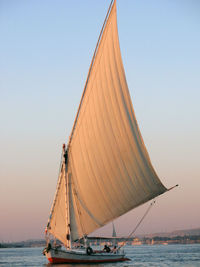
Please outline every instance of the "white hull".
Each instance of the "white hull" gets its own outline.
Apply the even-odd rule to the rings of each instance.
[[[130,259],[126,258],[124,253],[115,253],[117,254],[112,253],[108,253],[102,252],[104,253],[95,252],[90,255],[87,254],[85,250],[81,251],[82,250],[63,250],[59,248],[60,249],[52,249],[52,248],[47,252],[45,254],[47,258],[50,263],[97,263],[112,262],[125,261]]]

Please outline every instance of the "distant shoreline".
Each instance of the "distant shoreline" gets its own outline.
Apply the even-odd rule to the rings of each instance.
[[[132,246],[143,245],[155,245],[159,244],[163,245],[180,244],[200,244],[200,228],[194,228],[196,229],[178,230],[166,233],[160,233],[140,235],[135,236],[130,238],[120,237],[112,238],[114,237],[88,237],[88,239],[91,245],[95,246],[96,245],[100,246],[104,244],[105,243],[112,245],[114,239],[115,243],[119,245],[124,242],[128,245],[134,245]],[[38,239],[36,240],[29,240],[17,242],[1,242],[0,244],[0,248],[15,248],[38,247],[45,247],[47,242],[43,239]]]
[[[105,244],[106,243],[112,246],[113,240],[119,245],[124,242],[128,245],[134,246],[145,245],[163,245],[184,244],[200,244],[200,235],[195,235],[197,236],[177,236],[170,238],[169,237],[155,236],[151,238],[147,237],[138,238],[138,237],[131,238],[127,239],[123,238],[93,238],[89,238],[90,245],[95,246],[101,246]],[[31,241],[14,242],[4,243],[0,243],[0,249],[3,248],[24,248],[39,247],[43,247],[47,246],[45,240],[35,240]]]

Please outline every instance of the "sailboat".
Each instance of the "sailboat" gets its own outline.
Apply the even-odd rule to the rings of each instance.
[[[87,238],[89,234],[131,210],[168,191],[158,177],[152,165],[138,126],[130,97],[121,56],[118,36],[116,6],[116,0],[112,0],[109,7],[94,53],[78,109],[69,139],[68,144],[63,146],[61,166],[55,195],[46,229],[47,243],[44,253],[51,263],[98,263],[124,261],[129,260],[121,248],[106,250],[95,250],[88,245]],[[61,242],[63,247],[54,245],[50,243],[49,235],[53,236]],[[81,248],[76,245],[80,240],[84,241]]]

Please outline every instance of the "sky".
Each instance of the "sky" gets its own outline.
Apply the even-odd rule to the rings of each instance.
[[[62,143],[67,143],[78,106],[95,46],[110,2],[106,0],[96,1],[88,0],[82,1],[56,0],[0,0],[0,241],[7,242],[42,238],[55,192],[62,147]],[[179,187],[157,198],[156,203],[135,234],[153,233],[200,227],[200,215],[199,211],[200,201],[200,103],[200,2],[196,0],[187,1],[183,0],[117,0],[117,10],[120,46],[128,84],[137,120],[154,168],[165,186],[170,187],[179,183]],[[148,203],[114,221],[117,234],[122,236],[130,233],[148,208]],[[95,234],[112,234],[111,224],[95,232]]]

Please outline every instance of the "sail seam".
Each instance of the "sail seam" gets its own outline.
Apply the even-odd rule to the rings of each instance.
[[[76,190],[76,193],[77,199],[80,203],[83,208],[90,217],[97,225],[101,227],[102,226],[103,226],[95,216],[91,214],[92,213],[88,210],[86,205],[82,199],[79,195],[78,190]],[[76,182],[77,186],[79,189],[79,191],[81,191],[80,186],[78,184],[77,177],[76,179],[77,174],[75,173],[74,174],[74,182]],[[74,165],[73,160],[74,162],[73,157],[73,156],[71,153],[72,164]],[[76,172],[75,166],[74,169],[73,167],[74,172]]]
[[[106,180],[110,178],[106,165],[109,164],[110,167],[110,160],[107,156],[107,152],[108,148],[105,144],[104,139],[105,133],[106,135],[106,130],[105,121],[103,117],[103,111],[102,114],[102,118],[100,117],[101,121],[102,119],[102,123],[104,126],[104,130],[101,129],[101,128],[97,119],[97,106],[98,106],[97,104],[94,108],[94,112],[96,119],[95,121],[97,126],[97,132],[100,132],[100,137],[102,141],[102,146],[99,145],[99,141],[101,141],[96,138],[96,140],[98,148],[98,153],[103,156],[101,161],[103,166],[104,166],[103,171],[100,170],[100,174],[105,191],[105,194],[101,188],[100,190],[104,197],[107,207],[108,208],[109,206],[110,214],[113,214],[112,207],[111,209],[109,203],[112,202],[114,206],[115,204],[115,203],[113,199],[109,193],[109,189],[105,187],[104,179],[106,179]],[[99,96],[98,92],[100,91],[102,92],[101,88],[102,89],[101,83],[101,79],[99,79],[99,84],[100,88],[99,90],[97,89],[97,95]],[[112,183],[110,180],[111,184],[111,185],[113,189]],[[110,200],[106,199],[108,198],[109,196]],[[98,88],[97,84],[96,85],[96,89],[97,87]],[[113,172],[114,174],[114,169]],[[104,150],[104,154],[103,152]],[[105,172],[105,176],[104,174]],[[93,95],[93,92],[92,93]],[[103,131],[103,134],[102,132]],[[105,164],[106,163],[108,164]],[[106,197],[107,195],[107,198]]]
[[[100,192],[103,197],[105,203],[108,211],[111,215],[112,213],[112,209],[109,208],[109,201],[107,200],[106,199],[105,195],[109,194],[107,188],[105,194],[102,189],[102,187],[98,181],[99,180],[98,178],[100,174],[100,177],[101,175],[103,180],[104,178],[104,172],[103,174],[99,167],[98,165],[95,153],[93,153],[94,161],[96,164],[97,169],[99,174],[97,178],[98,179],[95,179],[98,186]],[[94,112],[92,113],[91,109],[90,112],[90,122],[91,126],[94,130],[93,131],[94,138],[96,141],[96,146],[99,147],[99,141],[97,137],[96,136],[94,126],[94,121],[95,119],[96,126],[98,130],[96,131],[99,132],[100,130],[99,123],[98,123],[96,107],[94,107]],[[104,155],[102,155],[102,161],[103,168],[102,168],[105,172],[105,164]],[[92,99],[94,98],[93,91],[92,89],[91,91],[91,95]],[[105,148],[105,145],[103,139],[102,142],[102,147]],[[100,149],[98,149],[98,153],[99,153],[103,154],[100,151],[102,150]],[[109,176],[110,175],[106,174],[107,178],[109,178]],[[91,117],[93,114],[94,119]],[[97,91],[97,96],[98,94],[98,89]],[[99,83],[101,81],[100,79]],[[96,84],[96,79],[95,82]],[[97,87],[97,84],[96,85]]]
[[[93,175],[88,175],[88,177],[90,179],[90,183],[93,184],[92,186],[94,190],[95,186],[93,179],[97,180],[99,179],[96,179],[96,175],[93,170],[91,165],[91,161],[89,157],[89,153],[87,149],[85,149],[85,154],[84,154],[82,150],[82,154],[85,155],[86,153],[87,155],[88,162],[87,160],[86,163],[88,166],[87,171],[88,174],[90,173]],[[86,148],[85,142],[85,138],[86,140],[88,139],[86,135],[85,127],[87,127],[87,121],[86,119],[86,123],[83,125],[82,130],[84,137],[82,137],[82,140],[84,140],[84,145]],[[94,130],[94,128],[92,121],[94,120],[90,119],[91,126]],[[93,130],[94,137],[96,140],[96,142],[98,142],[97,138],[95,136],[95,131]],[[95,194],[93,189],[92,191],[91,189],[91,193]],[[91,112],[89,112],[89,116],[91,116]],[[108,208],[108,205],[106,205],[106,208]],[[90,170],[89,172],[88,168],[90,168]],[[92,113],[95,114],[95,111]],[[93,178],[91,180],[90,176],[91,177]],[[99,186],[98,182],[97,185]],[[92,90],[91,93],[92,95]],[[95,154],[94,157],[95,159]],[[99,206],[101,206],[100,204]]]
[[[113,73],[111,70],[111,66],[110,62],[111,62],[109,50],[109,48],[107,48],[107,54],[104,54],[104,57],[107,57],[107,61],[109,65],[109,67],[107,68],[110,75],[110,79],[113,81],[111,83],[108,79],[108,75],[109,76],[106,72],[105,59],[104,62],[104,69],[103,67],[105,79],[107,82],[108,88],[112,87],[113,96],[115,97],[115,101],[117,102],[115,91],[116,86],[113,86],[114,82],[112,77]],[[110,92],[111,91],[110,89],[105,92],[108,92],[109,97],[110,101],[109,104],[111,105],[110,112],[114,113],[109,115],[109,112],[107,112],[110,122],[111,120],[110,116],[113,115],[112,120],[115,120],[116,124],[118,124],[117,121],[118,116],[116,115],[115,110],[113,107],[113,100],[112,96]],[[114,131],[114,130],[111,123],[111,127],[113,132],[113,137],[115,141],[116,146],[115,147],[118,151],[118,153],[120,153],[119,146],[116,144],[118,144],[116,135],[117,131]],[[104,95],[105,105],[108,111],[108,104],[107,104],[105,96]],[[121,136],[121,127],[117,127],[119,128],[117,129]],[[124,163],[122,158],[120,156],[120,162]],[[127,187],[127,191],[130,191],[129,188],[130,187]],[[114,43],[113,38],[112,39],[112,43]],[[115,156],[117,163],[117,156]],[[117,167],[121,165],[117,164]],[[120,116],[121,114],[119,113],[118,115]],[[121,174],[120,168],[119,171]],[[123,197],[126,198],[126,196]],[[127,173],[129,176],[128,172]],[[113,124],[115,124],[114,122]]]
[[[106,98],[104,92],[103,94],[103,90],[101,90],[102,94],[102,98],[104,99],[104,108],[102,105],[102,109],[103,111],[105,107],[105,110],[109,118],[109,122],[110,126],[108,127],[110,127],[112,131],[112,135],[114,141],[115,139],[115,136],[114,131],[112,127],[112,123],[110,123],[110,119],[108,109],[109,111],[108,105],[106,103]],[[116,156],[114,154],[113,149],[111,145],[112,140],[110,138],[107,132],[108,130],[105,123],[105,118],[102,118],[103,123],[105,128],[104,133],[105,134],[107,139],[109,139],[109,146],[112,151],[113,157],[114,158],[116,159]],[[103,75],[105,76],[105,80],[107,84],[105,85],[109,85],[108,84],[106,77],[106,72],[104,67],[104,75],[103,73],[102,75],[102,70],[100,70],[100,74],[102,78]],[[101,80],[100,83],[101,89],[103,88],[102,81],[102,79],[99,80]],[[115,171],[113,169],[113,165],[112,167],[112,172],[115,173]],[[123,193],[123,198],[126,199],[126,197]],[[123,208],[123,203],[119,200],[121,203],[121,204]],[[120,188],[122,187],[118,184],[119,185],[118,189],[119,191],[119,187]],[[110,90],[111,89],[108,89],[108,94]],[[107,160],[109,161],[110,159],[108,158]],[[118,165],[115,167],[118,168]],[[103,113],[102,111],[102,115],[103,117]],[[117,142],[115,141],[116,143],[117,145]],[[108,149],[106,150],[105,148],[106,152]],[[109,86],[107,87],[109,88]],[[111,108],[110,109],[111,111]],[[110,165],[111,167],[111,164]],[[117,175],[116,176],[117,178]]]
[[[140,167],[140,171],[145,179],[147,186],[148,184],[149,190],[148,188],[148,193],[151,192],[152,188],[152,183],[156,185],[155,179],[151,179],[151,181],[148,179],[144,172],[142,167],[139,163],[139,161],[143,163],[145,166],[145,170],[150,170],[154,172],[154,177],[156,176],[157,179],[159,179],[152,166],[150,160],[149,162],[149,157],[141,134],[139,130],[139,129],[135,115],[135,113],[132,104],[127,111],[127,108],[125,111],[127,115],[127,119],[131,121],[133,123],[129,123],[129,125],[132,129],[132,134],[134,135],[134,139],[132,139],[133,142],[133,140],[137,141],[135,143],[137,147],[138,152],[140,152],[136,154],[143,160],[139,160],[136,158],[137,163],[138,161],[138,166]],[[120,88],[125,87],[129,88],[128,87],[126,81],[124,70],[121,57],[120,48],[118,44],[117,43],[115,47],[114,45],[114,53],[119,56],[117,58],[115,55],[114,60],[116,61],[116,65],[119,66],[118,69],[121,69],[124,78],[121,82],[121,80],[118,72],[118,75],[121,86]],[[123,95],[123,93],[121,89],[120,91],[121,95],[124,102],[125,103],[130,102],[130,95],[128,91],[129,90],[125,90]],[[122,83],[125,83],[125,86],[122,85]],[[129,143],[132,144],[132,142]],[[118,51],[120,52],[115,52]]]

